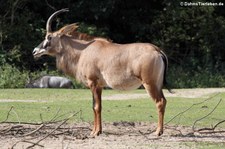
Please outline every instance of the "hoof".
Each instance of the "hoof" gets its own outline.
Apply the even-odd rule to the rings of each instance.
[[[90,135],[91,138],[93,138],[100,135],[102,132],[100,131],[92,131]]]
[[[163,130],[158,130],[154,133],[158,136],[161,136],[163,134]]]

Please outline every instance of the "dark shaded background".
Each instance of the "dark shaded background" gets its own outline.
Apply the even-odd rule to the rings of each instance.
[[[180,1],[176,0],[169,1],[167,0],[62,0],[0,0],[0,66],[3,73],[8,65],[22,73],[29,73],[48,70],[48,71],[55,70],[54,58],[45,57],[35,62],[32,55],[32,49],[44,39],[46,19],[55,11],[62,8],[69,8],[71,12],[62,14],[58,18],[53,24],[53,28],[57,30],[64,25],[76,22],[80,24],[80,31],[97,36],[101,36],[109,38],[117,43],[146,42],[152,43],[164,49],[169,58],[169,70],[168,75],[169,81],[173,87],[223,87],[225,84],[225,79],[224,74],[225,70],[225,2],[216,0],[206,1],[203,0],[199,2],[223,2],[224,6],[181,6]],[[1,87],[1,73],[0,75],[0,89]]]

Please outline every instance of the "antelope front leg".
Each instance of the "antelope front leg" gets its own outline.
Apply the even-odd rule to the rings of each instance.
[[[94,136],[95,130],[96,132],[97,120],[97,115],[95,109],[94,110],[95,104],[95,100],[93,95],[93,108],[94,118],[93,127],[92,131],[90,135],[93,136]]]
[[[91,136],[96,136],[102,133],[102,129],[101,116],[101,108],[102,110],[101,100],[102,88],[96,86],[92,86],[91,89],[93,97],[93,104],[94,120],[94,124],[92,132],[91,131]]]

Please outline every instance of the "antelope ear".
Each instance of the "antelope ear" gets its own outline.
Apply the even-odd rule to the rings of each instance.
[[[73,24],[68,25],[61,28],[58,32],[59,34],[72,35],[75,31],[76,33],[76,31],[79,26],[78,27],[77,23],[73,23]]]

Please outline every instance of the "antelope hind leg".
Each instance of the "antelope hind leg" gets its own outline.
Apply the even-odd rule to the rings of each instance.
[[[163,129],[164,117],[166,105],[166,101],[167,102],[163,94],[162,89],[160,90],[158,90],[156,86],[151,85],[151,86],[147,84],[143,84],[148,94],[152,97],[156,104],[156,107],[158,111],[158,125],[155,133],[157,136],[161,136],[163,133]]]

